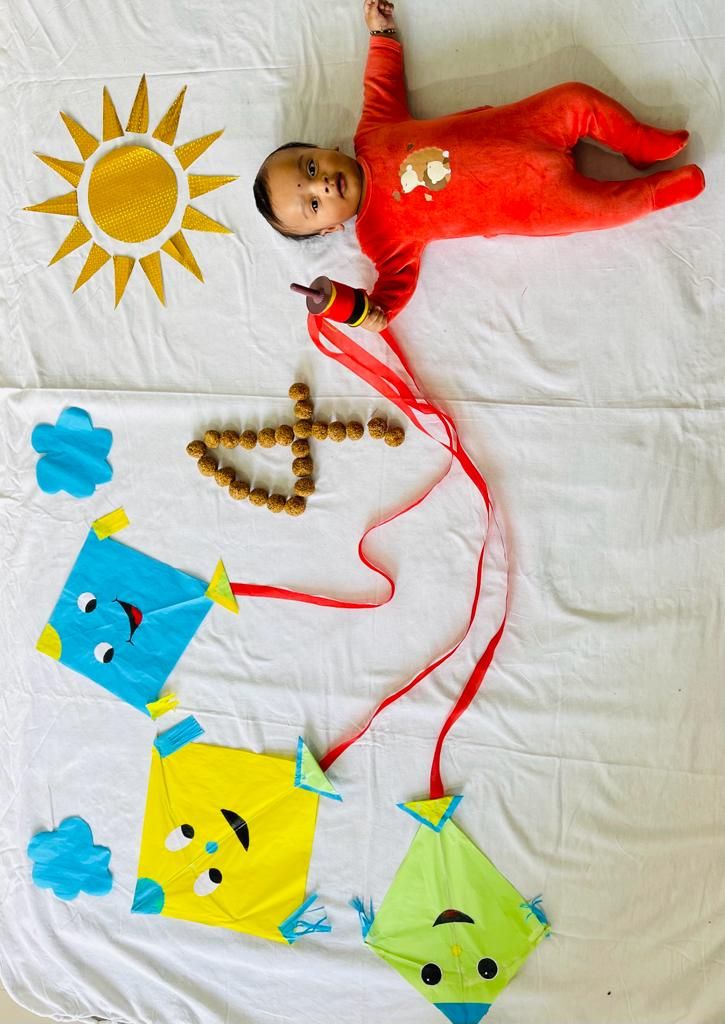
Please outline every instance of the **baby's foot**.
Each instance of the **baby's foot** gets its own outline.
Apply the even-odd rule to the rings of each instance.
[[[625,154],[631,165],[640,170],[644,170],[655,162],[672,158],[686,146],[689,140],[689,134],[688,130],[667,131],[641,124],[636,154]]]
[[[705,178],[701,169],[697,165],[693,164],[673,170],[659,172],[645,179],[651,183],[653,192],[653,209],[658,210],[693,199],[705,189]]]

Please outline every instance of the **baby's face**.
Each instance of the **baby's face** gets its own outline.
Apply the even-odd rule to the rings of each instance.
[[[271,155],[266,162],[269,195],[274,213],[288,232],[303,235],[318,233],[324,235],[342,228],[342,223],[357,213],[362,195],[363,177],[360,165],[351,157],[336,150],[316,148],[296,147],[281,150]]]

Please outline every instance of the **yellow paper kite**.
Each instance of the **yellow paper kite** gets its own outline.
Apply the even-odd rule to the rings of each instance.
[[[234,180],[236,176],[183,174],[222,134],[221,130],[173,148],[186,89],[182,90],[149,137],[149,106],[145,75],[141,80],[124,133],[108,90],[103,91],[103,133],[101,142],[67,114],[60,114],[84,162],[77,162],[36,154],[44,163],[73,186],[73,191],[25,209],[34,212],[74,217],[74,225],[51,261],[51,265],[87,243],[92,243],[83,268],[74,286],[75,292],[112,258],[115,283],[115,306],[119,305],[136,262],[136,256],[128,254],[128,244],[141,245],[147,250],[137,259],[160,302],[166,303],[160,252],[165,252],[201,281],[202,275],[183,230],[227,233],[231,230],[187,203]],[[92,223],[85,225],[79,211],[79,195],[85,199]]]
[[[323,910],[313,906],[318,897],[305,895],[319,796],[341,800],[300,738],[296,758],[289,759],[193,742],[203,731],[192,716],[159,736],[154,744],[136,889],[132,909],[135,913],[158,914],[231,929],[290,944],[307,933],[331,931]]]

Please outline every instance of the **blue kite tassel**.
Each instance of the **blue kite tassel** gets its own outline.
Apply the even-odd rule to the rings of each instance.
[[[368,909],[360,898],[356,897],[350,901],[349,905],[358,913],[362,936],[363,940],[365,940],[372,926],[375,915],[372,899],[370,897]]]
[[[540,894],[531,900],[521,904],[521,909],[528,909],[526,919],[533,915],[542,925],[549,926],[549,922],[545,912],[542,906],[542,896]]]
[[[154,745],[162,758],[170,756],[205,733],[204,730],[193,716],[187,716],[182,721],[158,735],[154,741]]]
[[[291,945],[300,938],[315,933],[328,933],[332,931],[332,927],[327,923],[328,919],[324,907],[321,906],[313,909],[313,913],[321,915],[316,919],[305,919],[304,914],[312,908],[318,897],[315,892],[278,927],[285,940]]]

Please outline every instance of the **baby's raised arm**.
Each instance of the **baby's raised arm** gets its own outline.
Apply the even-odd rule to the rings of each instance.
[[[365,22],[370,32],[379,32],[391,35],[396,32],[396,28],[394,18],[394,4],[385,0],[364,0],[364,16]]]

